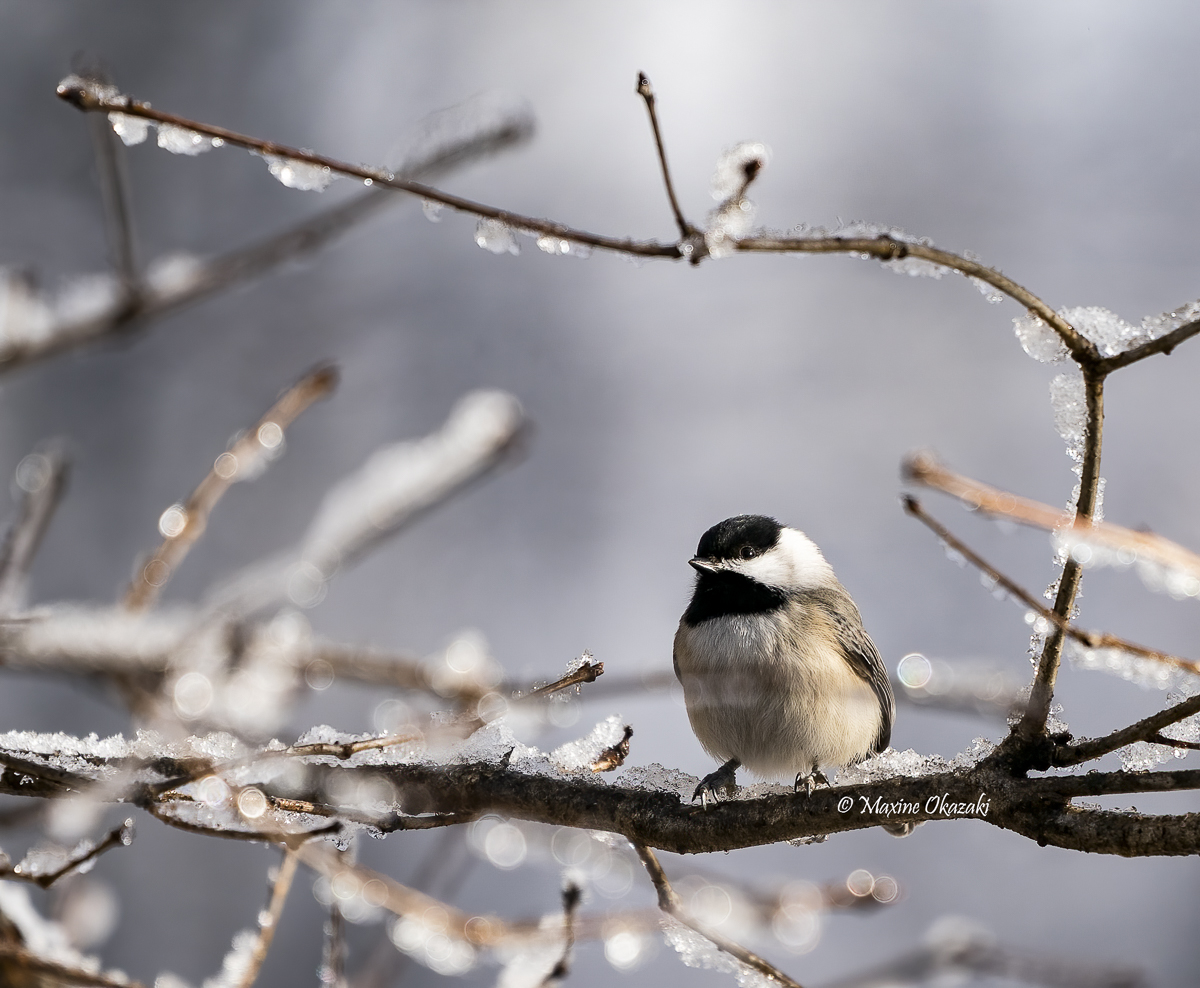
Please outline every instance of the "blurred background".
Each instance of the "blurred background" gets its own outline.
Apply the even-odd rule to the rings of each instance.
[[[546,256],[527,238],[518,257],[477,248],[474,219],[444,212],[436,225],[403,201],[312,258],[159,321],[147,332],[0,377],[0,471],[10,473],[38,441],[62,436],[75,461],[70,487],[32,574],[31,601],[114,601],[139,555],[156,545],[159,513],[192,490],[233,432],[257,420],[282,389],[320,359],[342,368],[340,390],[289,429],[287,454],[260,480],[233,488],[163,602],[193,602],[217,579],[296,541],[328,488],[380,446],[436,428],[462,393],[483,385],[511,390],[536,425],[525,459],[434,513],[337,580],[308,619],[323,636],[426,654],[473,627],[512,677],[553,678],[586,648],[616,675],[669,670],[671,637],[691,587],[687,561],[704,529],[735,512],[765,512],[806,531],[826,552],[892,670],[905,653],[988,665],[1022,682],[1030,675],[1023,611],[994,599],[898,507],[904,453],[928,447],[961,472],[1057,506],[1076,481],[1050,411],[1050,368],[1025,356],[1013,335],[1014,303],[991,305],[964,278],[910,278],[850,257],[737,257],[701,264]],[[675,236],[635,79],[640,69],[652,79],[683,210],[701,223],[718,154],[741,139],[765,141],[774,157],[752,192],[766,228],[863,220],[894,225],[1000,268],[1055,306],[1103,305],[1134,323],[1197,297],[1199,10],[1187,3],[1036,2],[563,3],[101,4],[4,0],[0,15],[0,266],[32,269],[49,290],[108,265],[103,211],[87,124],[53,92],[79,52],[102,63],[125,92],[172,112],[353,161],[394,164],[425,114],[489,91],[527,100],[539,125],[529,145],[448,177],[444,187],[479,200],[606,234],[670,240]],[[831,915],[810,953],[766,952],[806,985],[830,982],[913,947],[940,917],[960,916],[1036,953],[1140,964],[1157,986],[1195,983],[1196,861],[1121,860],[1046,848],[979,822],[928,823],[903,841],[876,830],[719,856],[705,866],[750,881],[837,881],[858,867],[896,877],[902,900],[872,915]],[[143,817],[134,847],[105,856],[92,874],[120,899],[120,918],[102,956],[146,983],[167,968],[195,983],[216,971],[233,932],[254,922],[273,855],[262,848],[180,834]],[[1105,461],[1107,518],[1200,547],[1195,392],[1200,343],[1120,372],[1108,386]],[[231,148],[194,158],[170,156],[150,142],[125,152],[141,261],[177,250],[206,255],[258,240],[358,190],[342,179],[321,196],[283,188],[258,159]],[[1085,578],[1080,623],[1195,658],[1196,603],[1150,593],[1129,572],[1098,571]],[[657,762],[701,776],[712,768],[668,691],[589,701],[585,690],[579,722],[532,741],[547,749],[617,712],[636,728],[629,765]],[[131,728],[120,709],[83,685],[6,672],[0,683],[0,728],[108,734]],[[1162,707],[1164,694],[1067,667],[1058,697],[1075,734],[1101,734]],[[521,916],[556,911],[560,874],[545,863],[508,875],[479,860],[443,893],[459,904]],[[1045,534],[1001,529],[929,494],[924,502],[983,554],[1036,593],[1056,576]],[[262,984],[306,983],[320,961],[322,910],[303,878],[288,906]],[[949,757],[1006,728],[997,720],[902,706],[892,745]],[[336,683],[300,706],[285,742],[314,724],[367,732],[386,693]],[[668,948],[628,975],[613,972],[597,944],[582,946],[571,982],[729,984],[729,975],[683,969]],[[364,862],[411,882],[444,837],[417,833],[362,848]],[[1138,799],[1142,811],[1200,810],[1194,793]],[[351,970],[371,953],[379,928],[351,931]],[[412,985],[442,980],[412,964],[399,972]],[[665,854],[668,872],[696,865]],[[640,873],[633,897],[653,902]]]

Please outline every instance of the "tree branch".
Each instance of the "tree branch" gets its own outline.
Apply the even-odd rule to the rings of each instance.
[[[885,261],[916,257],[983,281],[1012,298],[1047,323],[1058,335],[1074,358],[1081,362],[1099,360],[1096,347],[1041,299],[1001,273],[978,262],[929,245],[899,240],[887,234],[874,237],[815,236],[811,237],[747,237],[736,242],[736,250],[746,252],[789,253],[848,253],[873,256]]]
[[[1186,742],[1178,742],[1174,739],[1157,739],[1161,729],[1200,712],[1200,694],[1186,699],[1127,727],[1102,738],[1065,745],[1057,745],[1052,756],[1054,765],[1065,767],[1090,761],[1138,741],[1147,741],[1160,744],[1177,744],[1181,747],[1194,747]]]
[[[25,456],[18,467],[17,484],[23,491],[18,517],[6,534],[0,550],[0,615],[10,612],[17,604],[21,594],[22,585],[59,502],[65,492],[69,470],[68,462],[62,450],[54,447]]]
[[[678,228],[681,240],[687,240],[695,236],[698,231],[685,218],[678,203],[667,161],[665,149],[656,112],[656,100],[648,76],[639,72],[636,91],[644,100],[651,125],[668,200]],[[698,262],[699,258],[694,258],[693,263]]]
[[[134,234],[125,175],[115,145],[116,138],[104,118],[90,117],[89,123],[92,134],[113,259],[113,266],[122,284],[126,307],[132,311],[137,308],[141,287],[136,263]]]
[[[295,851],[285,848],[284,855],[273,884],[268,907],[264,914],[260,914],[258,935],[251,957],[241,977],[233,988],[250,988],[255,983],[272,942],[297,868],[298,858]]]
[[[1091,648],[1116,648],[1145,659],[1173,666],[1190,673],[1200,675],[1200,662],[1186,659],[1133,643],[1110,634],[1084,630],[1074,626],[1064,617],[1045,605],[986,561],[925,512],[916,498],[905,494],[903,502],[906,512],[918,519],[937,535],[939,539],[990,578],[994,583],[1061,630],[1069,637]]]
[[[204,534],[211,512],[232,484],[258,475],[272,456],[280,449],[287,427],[314,402],[329,395],[336,386],[339,373],[331,366],[322,366],[308,374],[289,389],[250,430],[243,433],[218,457],[208,474],[183,505],[167,509],[158,525],[164,540],[140,569],[124,594],[124,606],[132,612],[149,608],[197,540]]]
[[[6,861],[0,864],[0,879],[18,880],[35,884],[44,889],[51,887],[58,879],[74,871],[86,863],[93,860],[111,848],[118,846],[129,846],[132,842],[134,830],[134,820],[128,817],[121,826],[114,829],[99,843],[89,847],[87,842],[59,866],[49,871],[41,871],[23,861],[14,866],[8,867]]]
[[[15,986],[27,984],[27,979],[13,975],[17,972],[24,973],[46,974],[54,979],[50,984],[59,985],[86,986],[86,988],[146,988],[140,982],[126,978],[108,977],[101,973],[95,973],[44,958],[17,944],[0,942],[0,975],[4,983]]]
[[[1126,351],[1098,360],[1095,365],[1097,372],[1103,375],[1159,353],[1170,354],[1176,346],[1200,333],[1200,319],[1185,324],[1160,337]]]
[[[971,508],[992,516],[1053,532],[1061,532],[1073,541],[1067,544],[1069,550],[1077,542],[1128,554],[1129,561],[1147,561],[1200,578],[1200,556],[1180,545],[1154,533],[1131,530],[1111,523],[1071,517],[1071,513],[986,485],[945,468],[930,453],[922,452],[907,459],[902,469],[905,480],[935,489],[953,496]]]
[[[507,211],[461,197],[418,182],[398,177],[388,169],[356,165],[275,142],[263,140],[161,111],[126,96],[109,97],[98,95],[70,77],[58,86],[57,95],[78,109],[90,112],[117,112],[193,131],[212,139],[269,157],[281,158],[329,169],[333,173],[359,179],[368,184],[411,194],[483,218],[495,220],[513,229],[529,231],[595,247],[645,257],[683,258],[684,254],[678,245],[597,235],[546,220]]]
[[[803,988],[800,984],[764,959],[737,943],[713,931],[706,929],[689,915],[672,887],[653,850],[644,844],[634,842],[634,847],[657,892],[659,908],[665,913],[711,942],[719,949],[760,974],[789,988]]]

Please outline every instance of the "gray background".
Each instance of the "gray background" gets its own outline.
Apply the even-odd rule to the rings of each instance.
[[[343,387],[290,430],[288,453],[262,480],[233,489],[166,599],[191,600],[216,578],[294,540],[327,487],[379,445],[435,427],[462,391],[485,384],[513,390],[538,426],[527,460],[435,514],[338,581],[311,619],[324,635],[429,652],[464,625],[481,629],[510,673],[550,676],[586,647],[614,673],[667,668],[673,628],[690,590],[686,560],[702,530],[731,513],[763,510],[806,530],[826,551],[890,665],[906,652],[993,662],[1025,678],[1028,634],[1019,609],[995,601],[897,507],[903,453],[927,445],[964,472],[1057,505],[1074,481],[1049,411],[1049,369],[1024,356],[1012,334],[1013,303],[991,306],[962,278],[911,279],[850,258],[740,257],[701,266],[545,257],[527,240],[521,257],[492,256],[473,245],[474,220],[450,215],[431,226],[411,204],[378,219],[314,260],[172,317],[132,344],[93,348],[0,380],[0,468],[7,472],[41,438],[67,436],[76,457],[73,485],[34,571],[33,600],[112,601],[167,504],[187,494],[230,434],[257,418],[280,388],[320,358],[343,367]],[[765,140],[775,157],[753,195],[768,227],[862,219],[895,224],[954,250],[971,249],[1055,305],[1103,305],[1134,321],[1196,297],[1198,12],[1191,3],[1007,3],[605,3],[110,4],[3,2],[0,15],[0,265],[33,265],[48,285],[105,266],[106,249],[87,127],[53,92],[78,50],[102,58],[124,90],[158,107],[353,160],[380,162],[424,113],[493,88],[528,97],[541,127],[530,147],[447,180],[453,191],[611,234],[671,238],[673,232],[634,79],[644,69],[655,83],[684,210],[702,220],[715,156],[738,139]],[[875,917],[833,916],[813,954],[773,956],[806,984],[838,977],[911,946],[937,916],[962,914],[1040,952],[1142,963],[1162,986],[1195,983],[1195,861],[1126,861],[1043,848],[978,822],[929,824],[903,842],[871,830],[814,847],[746,850],[710,863],[732,875],[833,880],[860,866],[897,876],[906,897]],[[123,919],[104,957],[147,983],[164,967],[195,981],[215,972],[229,937],[261,908],[266,852],[182,835],[144,819],[135,848],[105,857],[95,873],[122,891]],[[1200,546],[1194,392],[1200,344],[1120,373],[1108,389],[1107,516]],[[282,188],[256,159],[231,149],[185,160],[144,145],[128,153],[143,258],[176,248],[208,253],[256,239],[354,190],[343,180],[322,197]],[[1084,582],[1083,623],[1193,656],[1197,605],[1148,594],[1131,574],[1095,573]],[[74,686],[6,674],[0,694],[0,727],[78,732],[128,730],[114,706]],[[662,695],[589,705],[575,733],[611,711],[635,724],[632,762],[710,770],[680,707]],[[1159,708],[1162,695],[1068,668],[1060,695],[1073,731],[1099,734]],[[930,496],[929,505],[1010,574],[1038,591],[1054,576],[1046,538],[1030,531],[1008,535]],[[546,869],[503,876],[479,864],[456,900],[519,915],[554,909],[558,876]],[[290,905],[263,983],[306,983],[319,957],[321,917],[303,882]],[[902,708],[893,744],[951,756],[998,724]],[[304,706],[294,724],[366,730],[379,695],[339,686]],[[366,848],[370,863],[409,879],[436,838],[416,836]],[[731,983],[725,975],[685,971],[666,950],[626,982]],[[620,978],[588,946],[572,979],[582,986]],[[1193,795],[1139,799],[1142,810],[1200,809]],[[372,939],[355,930],[356,964]]]

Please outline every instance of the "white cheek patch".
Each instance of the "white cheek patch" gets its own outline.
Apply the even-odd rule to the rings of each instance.
[[[801,532],[790,528],[785,528],[781,531],[778,545],[762,555],[749,560],[736,560],[728,567],[768,586],[784,588],[807,588],[823,586],[836,582],[833,571],[816,545]]]

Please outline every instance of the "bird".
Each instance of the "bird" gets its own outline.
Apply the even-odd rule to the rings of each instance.
[[[717,802],[721,791],[736,788],[736,771],[743,767],[762,778],[794,777],[794,788],[811,794],[815,783],[828,784],[821,767],[845,768],[888,748],[895,714],[895,700],[881,656],[864,628],[859,610],[814,542],[801,532],[764,515],[746,514],[725,519],[705,532],[690,563],[697,573],[693,592],[673,640],[673,669],[682,686],[690,725],[705,751],[724,763],[701,781],[692,799]]]

